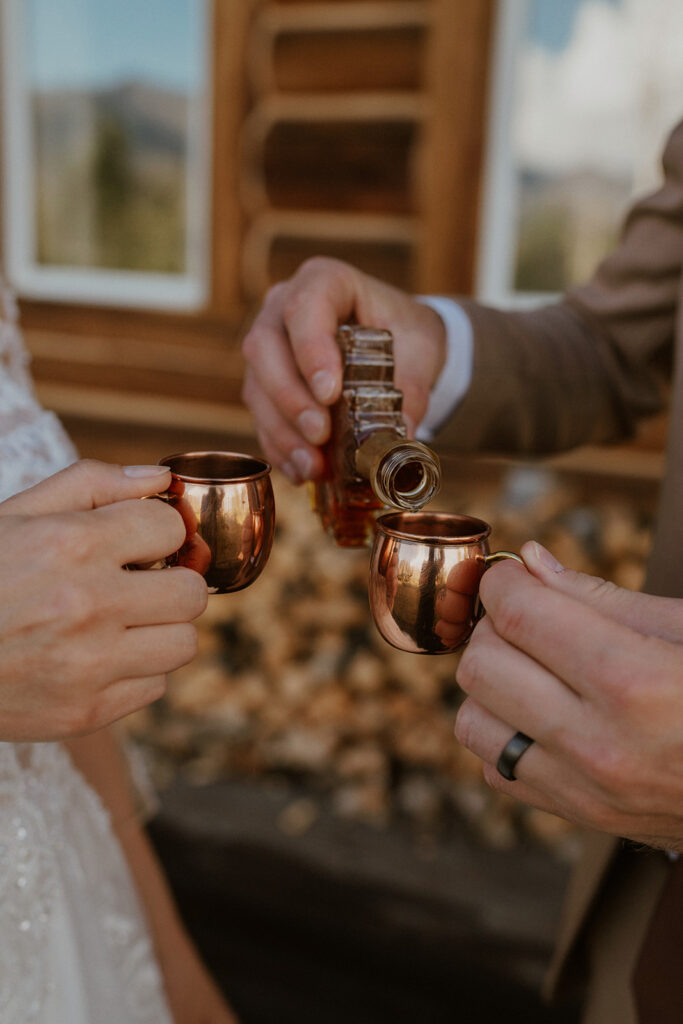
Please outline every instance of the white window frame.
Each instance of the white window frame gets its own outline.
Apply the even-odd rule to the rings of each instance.
[[[210,257],[209,208],[211,192],[211,162],[212,48],[210,30],[211,0],[195,0],[198,15],[201,19],[200,44],[203,50],[201,63],[203,79],[196,103],[188,105],[188,160],[186,272],[181,274],[94,268],[41,266],[35,259],[34,160],[27,71],[25,59],[26,23],[25,0],[0,0],[3,74],[2,79],[4,129],[3,164],[3,218],[5,271],[11,284],[22,297],[60,302],[175,311],[195,311],[205,306],[209,298]]]
[[[517,234],[516,215],[519,200],[512,145],[512,130],[515,89],[516,59],[528,20],[530,0],[500,0],[497,7],[491,67],[492,71],[483,180],[480,226],[476,264],[476,295],[479,300],[494,305],[516,308],[527,308],[554,301],[557,293],[547,292],[537,293],[515,291],[511,286]]]

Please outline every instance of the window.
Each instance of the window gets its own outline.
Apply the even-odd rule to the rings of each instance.
[[[208,289],[209,105],[210,55],[207,0],[6,0],[3,6],[5,132],[5,263],[10,281],[25,297],[163,309],[198,309],[205,303]]]
[[[655,187],[659,177],[659,158],[666,134],[683,115],[681,100],[683,93],[683,7],[678,0],[517,0],[500,3],[478,271],[478,294],[487,301],[510,304],[534,302],[585,278],[615,241],[623,212],[635,193]]]

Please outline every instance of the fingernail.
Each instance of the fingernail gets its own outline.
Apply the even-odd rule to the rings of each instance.
[[[326,420],[323,414],[315,410],[306,410],[299,415],[297,422],[300,429],[305,438],[313,444],[320,444],[324,439]]]
[[[153,477],[168,473],[170,471],[167,466],[151,465],[132,465],[123,467],[123,471],[125,475],[132,478]]]
[[[293,484],[297,484],[301,482],[301,478],[295,468],[291,463],[287,462],[280,467],[282,472]]]
[[[312,473],[313,463],[312,457],[308,451],[304,449],[296,449],[291,455],[290,461],[294,464],[296,470],[302,479],[309,479]]]
[[[311,387],[314,395],[318,401],[327,402],[334,394],[336,387],[336,380],[332,374],[324,370],[319,370],[311,377]]]
[[[563,565],[544,547],[537,542],[532,542],[535,555],[541,563],[554,572],[559,572],[564,570]]]

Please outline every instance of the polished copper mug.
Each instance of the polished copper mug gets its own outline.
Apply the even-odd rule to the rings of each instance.
[[[271,551],[275,522],[275,508],[269,463],[254,456],[233,452],[209,451],[180,453],[165,457],[158,462],[172,471],[172,483],[162,497],[175,507],[182,516],[186,527],[186,540],[180,550],[166,560],[167,565],[182,565],[195,569],[205,578],[210,594],[223,594],[241,590],[253,583],[263,569]]]
[[[507,551],[489,552],[488,541],[491,528],[485,521],[470,516],[425,511],[416,513],[391,512],[378,516],[370,563],[369,597],[372,614],[379,632],[388,643],[402,651],[424,654],[443,654],[457,651],[468,639],[482,611],[478,596],[479,581],[489,565],[506,557],[522,562],[518,555]]]

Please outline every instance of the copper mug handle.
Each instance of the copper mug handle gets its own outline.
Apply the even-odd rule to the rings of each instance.
[[[502,550],[487,554],[484,557],[485,569],[498,562],[510,559],[524,565],[523,559],[518,554],[505,550]],[[481,601],[478,590],[477,592],[475,611],[475,619],[477,622],[485,615],[485,609]]]
[[[505,550],[502,550],[487,554],[484,558],[486,568],[495,563],[507,559],[512,559],[523,565],[524,565],[523,559],[518,554]]]

